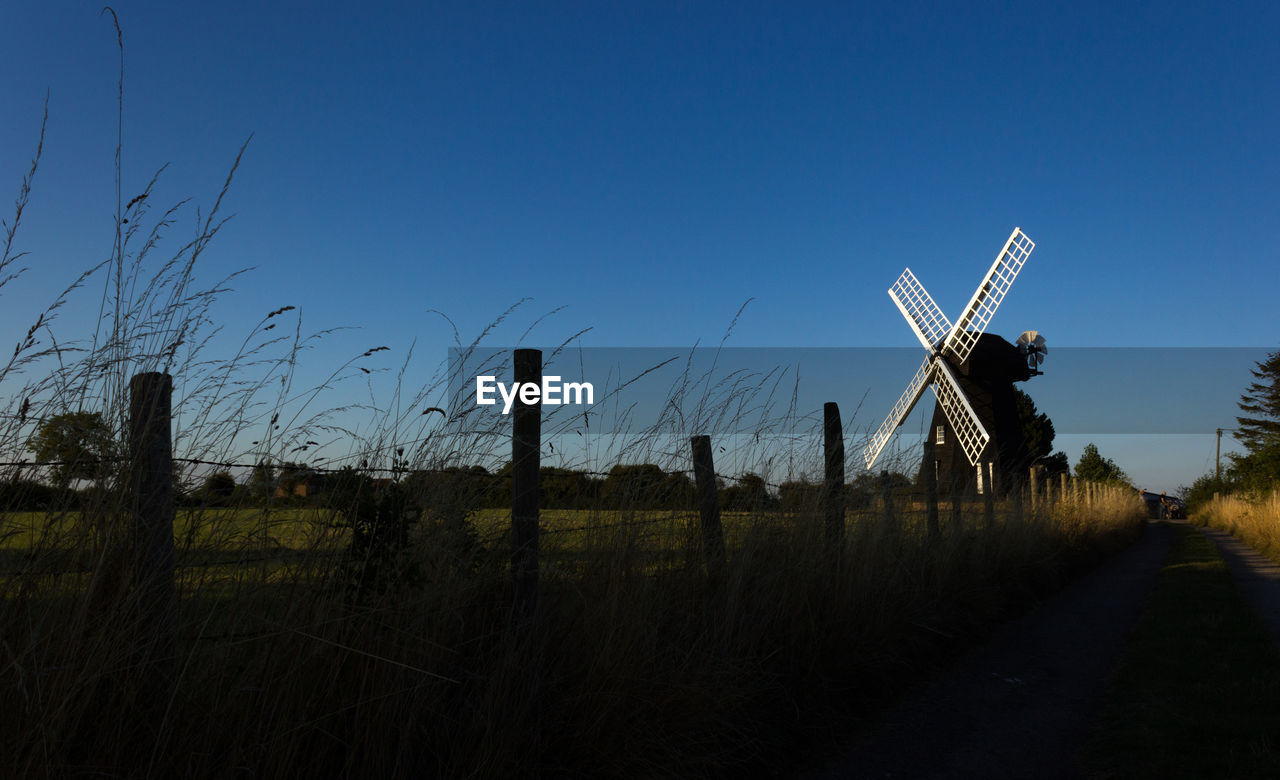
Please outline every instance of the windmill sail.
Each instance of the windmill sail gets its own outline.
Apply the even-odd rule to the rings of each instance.
[[[870,469],[895,430],[908,416],[922,395],[934,373],[933,366],[935,361],[929,356],[921,365],[889,414],[870,441],[864,452],[867,468]]]
[[[907,267],[888,292],[928,354],[903,393],[864,450],[867,469],[871,468],[895,431],[903,423],[923,394],[925,387],[931,385],[948,422],[971,465],[977,464],[991,438],[958,382],[953,365],[958,367],[967,360],[1035,245],[1019,228],[1015,228],[958,320],[951,324],[913,273]],[[1043,355],[1043,343],[1040,339],[1038,357]]]
[[[939,379],[932,384],[935,394],[971,465],[976,465],[991,436],[984,427],[960,386],[952,369],[945,359],[937,361]]]
[[[926,350],[932,353],[943,339],[951,332],[953,326],[908,267],[890,289],[889,294]]]
[[[1035,245],[1019,228],[1015,228],[1008,240],[953,327],[944,347],[954,356],[958,364],[965,361],[992,318]]]

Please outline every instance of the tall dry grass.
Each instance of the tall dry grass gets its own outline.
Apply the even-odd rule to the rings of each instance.
[[[728,516],[734,529],[724,581],[708,582],[696,543],[659,566],[642,556],[645,513],[620,525],[615,512],[583,513],[587,525],[612,526],[577,538],[571,567],[550,558],[544,565],[539,611],[528,631],[512,630],[505,546],[498,540],[484,547],[476,566],[459,566],[430,522],[416,529],[412,551],[423,576],[353,599],[341,561],[317,554],[261,575],[253,568],[183,579],[177,644],[165,652],[137,645],[148,635],[125,603],[90,604],[76,579],[41,577],[34,571],[6,581],[4,688],[12,704],[0,716],[6,765],[16,773],[220,776],[246,770],[265,775],[506,776],[537,771],[581,775],[709,775],[780,760],[828,715],[867,711],[1007,615],[1031,604],[1126,541],[1138,530],[1143,507],[1130,495],[1119,493],[1035,508],[1002,503],[989,526],[973,503],[958,526],[945,514],[940,536],[932,537],[914,508],[887,518],[877,505],[849,514],[847,541],[835,550],[827,544],[820,510]],[[157,699],[152,679],[160,672],[175,680]]]
[[[1217,497],[1204,502],[1191,518],[1193,522],[1224,530],[1241,539],[1271,558],[1280,560],[1280,490],[1264,494],[1237,494]]]

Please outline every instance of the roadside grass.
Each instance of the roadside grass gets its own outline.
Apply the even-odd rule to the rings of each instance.
[[[1110,685],[1098,732],[1084,757],[1099,777],[1136,778],[1273,778],[1280,766],[1280,654],[1264,627],[1239,594],[1224,561],[1209,538],[1186,526],[1177,526],[1171,552],[1158,577],[1155,589]]]
[[[1192,517],[1192,522],[1224,530],[1249,544],[1261,553],[1280,562],[1280,491],[1274,491],[1269,494],[1237,494],[1218,497],[1206,502]]]

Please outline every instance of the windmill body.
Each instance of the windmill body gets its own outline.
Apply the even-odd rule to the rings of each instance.
[[[864,452],[869,471],[898,427],[905,421],[927,387],[933,390],[938,402],[928,434],[936,443],[932,460],[921,464],[922,476],[932,467],[942,490],[1003,490],[1021,470],[1026,459],[1025,444],[1017,412],[1013,384],[1039,374],[1038,367],[1047,351],[1043,337],[1034,331],[1024,332],[1015,345],[985,330],[1035,244],[1016,227],[955,324],[950,322],[908,268],[888,292],[926,351],[924,361]]]
[[[940,495],[945,495],[953,491],[974,492],[991,480],[998,490],[1003,490],[1029,466],[1023,431],[1018,415],[1014,383],[1029,380],[1034,374],[1023,353],[1018,347],[997,335],[987,333],[980,336],[968,360],[959,365],[952,364],[958,383],[990,438],[979,465],[985,462],[992,464],[986,468],[982,485],[977,484],[980,469],[971,464],[940,403],[936,405],[928,431],[935,444],[932,462],[922,462],[920,476],[924,478],[924,470],[933,467]]]

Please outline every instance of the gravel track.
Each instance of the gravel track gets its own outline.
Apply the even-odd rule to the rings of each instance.
[[[1138,541],[1025,616],[1000,628],[987,645],[973,650],[948,671],[886,712],[871,732],[837,756],[798,774],[806,778],[1077,778],[1085,773],[1076,755],[1090,737],[1109,677],[1143,608],[1170,547],[1172,529],[1167,524],[1150,523]],[[1274,569],[1273,591],[1280,590],[1280,566]],[[1271,602],[1280,618],[1280,591]]]
[[[1280,565],[1260,554],[1246,543],[1221,530],[1208,528],[1197,528],[1215,543],[1223,557],[1241,593],[1258,614],[1276,641],[1280,644]]]

